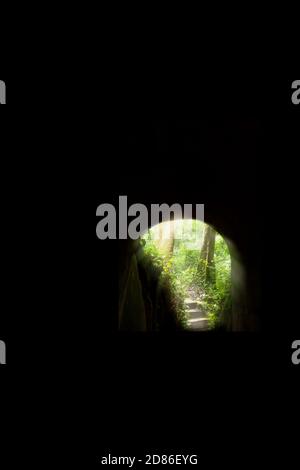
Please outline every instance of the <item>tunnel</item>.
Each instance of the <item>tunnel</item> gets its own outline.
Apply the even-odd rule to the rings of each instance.
[[[223,332],[252,332],[261,331],[266,321],[265,314],[262,304],[262,266],[264,255],[265,230],[263,225],[264,207],[258,199],[260,181],[257,177],[259,148],[261,131],[259,122],[254,120],[232,119],[206,120],[185,121],[167,120],[144,122],[130,122],[127,136],[124,145],[128,159],[120,160],[120,168],[117,180],[114,184],[114,195],[128,195],[128,204],[141,203],[145,205],[150,213],[152,204],[194,204],[203,203],[205,207],[205,223],[211,226],[226,240],[231,258],[232,296],[232,308],[223,325]],[[117,330],[122,331],[150,331],[145,318],[145,288],[139,263],[139,243],[134,240],[118,240],[118,283]],[[167,331],[171,324],[161,329]]]
[[[216,207],[212,205],[206,205],[206,223],[215,229],[218,234],[225,240],[230,254],[231,264],[231,306],[230,311],[222,321],[222,327],[224,331],[238,332],[243,331],[259,331],[260,327],[259,312],[260,301],[259,266],[259,260],[251,256],[248,248],[254,240],[249,240],[249,233],[242,231],[242,235],[248,235],[241,237],[240,227],[234,231],[233,216],[229,218],[225,217],[225,210],[223,214],[215,213]],[[151,288],[146,286],[145,277],[141,273],[141,267],[140,246],[138,241],[129,240],[121,242],[120,250],[119,281],[119,329],[126,331],[147,331],[146,311],[148,307],[144,304],[151,295],[155,297],[157,292],[151,293]],[[168,331],[168,320],[165,325],[160,326],[162,331]]]

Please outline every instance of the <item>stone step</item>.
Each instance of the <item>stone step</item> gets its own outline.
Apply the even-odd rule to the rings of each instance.
[[[185,301],[186,310],[188,323],[188,329],[194,331],[204,331],[209,329],[209,324],[206,312],[203,309],[201,305],[199,305],[199,301],[190,298],[186,298]]]
[[[208,322],[208,319],[206,318],[194,318],[196,319],[192,319],[188,320],[188,323],[191,324],[199,323],[204,322]]]
[[[208,330],[209,328],[208,320],[206,318],[206,320],[190,323],[188,323],[188,329],[194,331],[201,331]]]
[[[186,299],[185,302],[186,307],[189,309],[194,309],[198,307],[198,305],[197,301],[195,301],[191,299]]]
[[[198,318],[207,318],[207,317],[206,313],[198,309],[194,309],[187,312],[189,318],[193,318],[191,319]]]

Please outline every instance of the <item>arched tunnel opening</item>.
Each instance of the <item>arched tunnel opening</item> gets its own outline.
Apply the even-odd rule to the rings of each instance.
[[[119,331],[139,332],[171,332],[203,332],[258,331],[258,320],[251,309],[252,302],[251,287],[247,270],[247,264],[233,240],[217,229],[214,224],[193,220],[175,220],[162,223],[152,227],[137,240],[126,240],[121,248],[119,286]]]

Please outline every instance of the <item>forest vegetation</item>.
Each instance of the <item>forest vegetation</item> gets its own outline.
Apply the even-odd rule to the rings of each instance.
[[[221,328],[225,317],[231,309],[231,260],[227,244],[223,237],[215,231],[213,227],[196,220],[179,220],[160,224],[150,229],[141,239],[142,249],[142,262],[151,265],[159,277],[160,284],[164,289],[167,284],[171,300],[178,323],[185,329],[190,329],[189,311],[187,303],[188,299],[200,310],[205,313],[207,320],[207,329]]]

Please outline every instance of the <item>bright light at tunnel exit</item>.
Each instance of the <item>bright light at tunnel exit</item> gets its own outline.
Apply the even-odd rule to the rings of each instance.
[[[150,239],[156,241],[163,241],[167,242],[171,240],[182,240],[187,247],[194,250],[199,250],[203,244],[204,232],[206,224],[203,222],[193,219],[180,219],[178,220],[170,221],[161,223],[156,225],[144,234],[142,238],[146,240]]]

